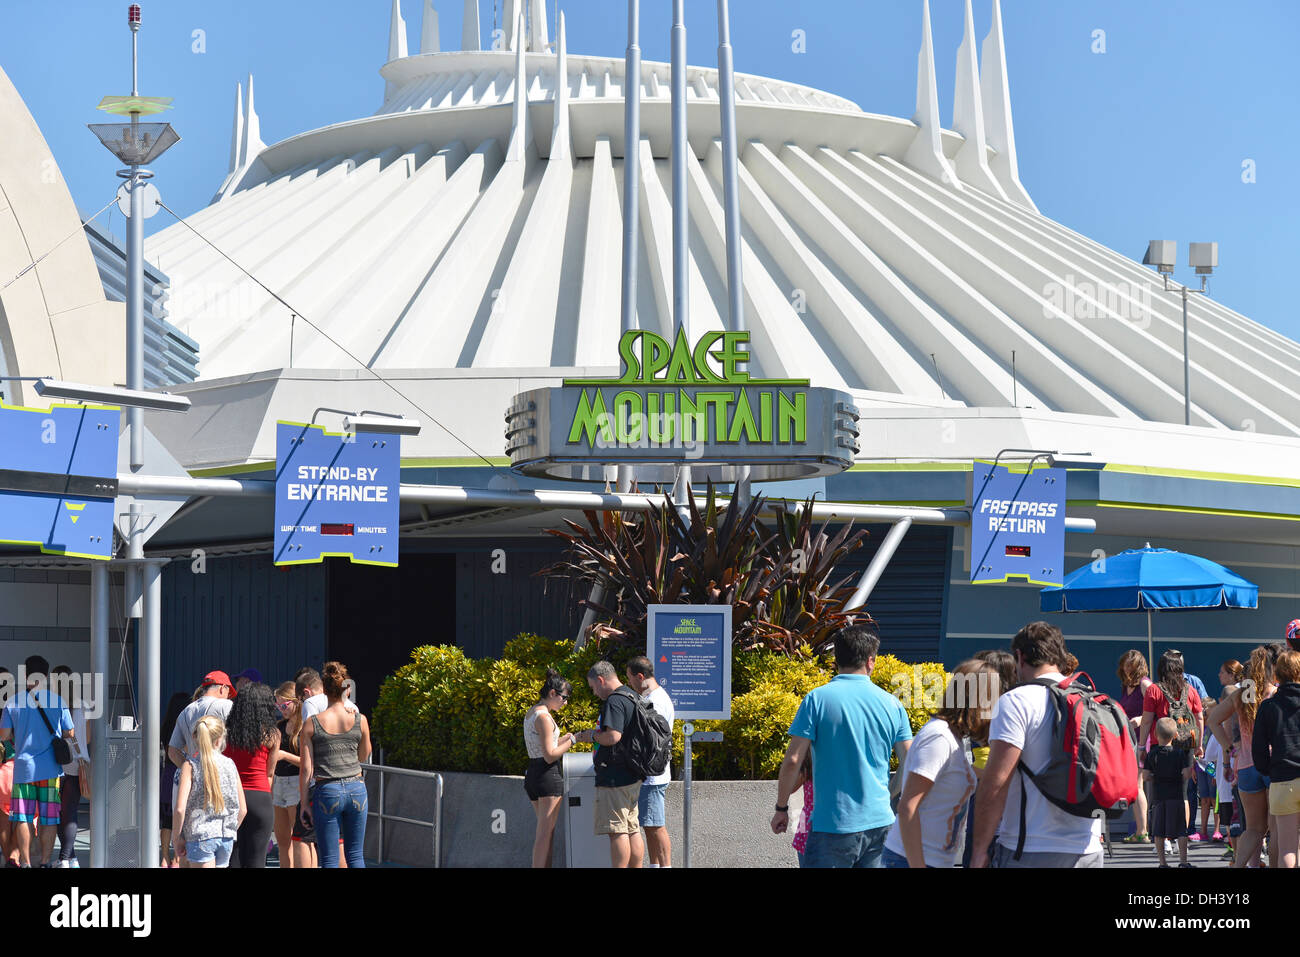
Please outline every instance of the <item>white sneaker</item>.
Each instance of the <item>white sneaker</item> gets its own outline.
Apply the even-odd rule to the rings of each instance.
[[[55,866],[61,869],[68,869],[73,865],[69,861],[60,859]]]
[[[1177,853],[1177,846],[1174,841],[1165,838],[1165,846],[1166,854],[1172,855]]]

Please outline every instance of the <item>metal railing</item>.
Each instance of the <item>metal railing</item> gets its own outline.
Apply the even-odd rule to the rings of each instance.
[[[368,817],[377,817],[378,853],[378,863],[383,864],[386,860],[384,839],[385,821],[432,828],[432,867],[441,868],[442,812],[444,785],[442,774],[369,763],[362,765],[362,770],[368,774],[377,772],[379,776],[378,789],[378,810],[369,810]],[[385,813],[385,778],[389,774],[415,778],[432,780],[434,788],[434,809],[432,822]]]

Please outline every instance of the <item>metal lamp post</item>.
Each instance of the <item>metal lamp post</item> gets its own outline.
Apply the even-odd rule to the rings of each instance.
[[[171,98],[140,96],[138,80],[138,38],[142,20],[140,4],[129,5],[128,22],[132,37],[132,93],[128,96],[106,96],[97,107],[102,111],[131,118],[127,123],[88,124],[92,132],[127,167],[116,174],[125,181],[119,192],[119,206],[128,217],[126,252],[126,385],[131,391],[143,389],[143,221],[158,210],[157,189],[147,182],[154,175],[145,166],[179,141],[179,136],[169,123],[141,122],[141,118],[171,109]],[[160,735],[160,566],[144,562],[142,525],[139,505],[132,504],[127,542],[127,601],[130,617],[136,618],[140,667],[141,801],[139,823],[139,866],[157,867],[159,847],[157,840],[159,772],[156,750]],[[129,406],[127,413],[131,471],[138,472],[143,466],[143,409]],[[103,863],[106,817],[103,784],[96,787],[95,839],[98,847],[92,849],[92,863]],[[103,717],[92,734],[101,742],[106,740]],[[106,769],[97,758],[95,772],[97,782],[103,782]],[[107,669],[107,660],[93,662],[92,667]],[[101,589],[107,576],[95,576]],[[96,609],[103,601],[97,594]],[[97,752],[107,757],[102,745]],[[101,647],[95,642],[92,652]]]
[[[1190,425],[1190,379],[1188,317],[1189,294],[1194,291],[1206,295],[1208,277],[1218,265],[1218,242],[1197,242],[1189,244],[1189,264],[1201,278],[1200,290],[1192,290],[1181,284],[1182,330],[1183,347],[1185,425]],[[1149,242],[1148,250],[1143,259],[1143,264],[1155,266],[1162,277],[1165,291],[1169,291],[1169,279],[1173,272],[1176,262],[1176,242],[1168,240],[1154,240]]]

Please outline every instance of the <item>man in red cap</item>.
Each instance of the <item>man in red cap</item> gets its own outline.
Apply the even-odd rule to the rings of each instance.
[[[213,714],[225,722],[228,718],[236,692],[228,675],[222,671],[213,671],[205,675],[202,684],[204,691],[203,695],[186,707],[179,716],[167,749],[169,759],[180,769],[188,756],[194,755],[197,751],[193,736],[193,730],[199,719],[209,714]]]

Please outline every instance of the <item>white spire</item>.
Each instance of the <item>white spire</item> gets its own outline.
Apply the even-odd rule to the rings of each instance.
[[[478,0],[465,0],[461,47],[464,51],[477,51],[481,49],[481,29],[479,15]]]
[[[504,49],[514,51],[522,45],[521,40],[525,32],[523,22],[524,8],[520,0],[504,0],[503,8],[502,27],[504,31]]]
[[[546,0],[531,0],[530,27],[530,35],[529,50],[533,52],[545,52],[550,43],[547,15]]]
[[[242,138],[240,168],[245,167],[255,159],[265,147],[260,136],[260,120],[255,110],[254,97],[254,82],[251,72],[248,76],[248,87],[247,106]]]
[[[422,26],[420,50],[421,54],[440,52],[440,43],[438,15],[434,5],[434,0],[426,0],[422,20]]]
[[[388,55],[388,62],[407,57],[408,51],[406,25],[400,10],[400,0],[393,0],[390,27],[390,35]]]
[[[506,162],[523,162],[526,158],[530,130],[524,45],[520,44],[516,51],[516,70],[511,135],[505,158]],[[524,28],[524,14],[522,8],[517,15],[515,23],[518,32],[521,36]]]
[[[905,164],[924,174],[961,190],[961,185],[949,162],[943,154],[930,20],[929,0],[924,0],[922,45],[918,57],[917,106],[913,121],[920,127],[902,159]]]
[[[244,111],[243,106],[242,83],[237,83],[237,92],[233,125],[229,169],[228,173],[233,173],[240,168],[242,161],[242,154]]]
[[[556,42],[556,76],[553,131],[551,147],[549,156],[550,160],[563,159],[570,159],[572,154],[569,118],[569,93],[567,71],[567,57],[564,14],[560,11],[558,25],[558,34]]]
[[[984,41],[982,51],[981,94],[988,144],[998,151],[989,164],[1011,201],[1027,207],[1037,212],[1037,208],[1021,183],[1019,177],[1011,110],[1000,6],[999,0],[993,0],[992,26]]]
[[[962,181],[1004,199],[1009,198],[992,173],[987,160],[987,145],[980,93],[980,86],[972,8],[972,0],[966,0],[964,35],[958,51],[953,114],[953,128],[966,139],[954,159],[953,165],[958,176]]]

